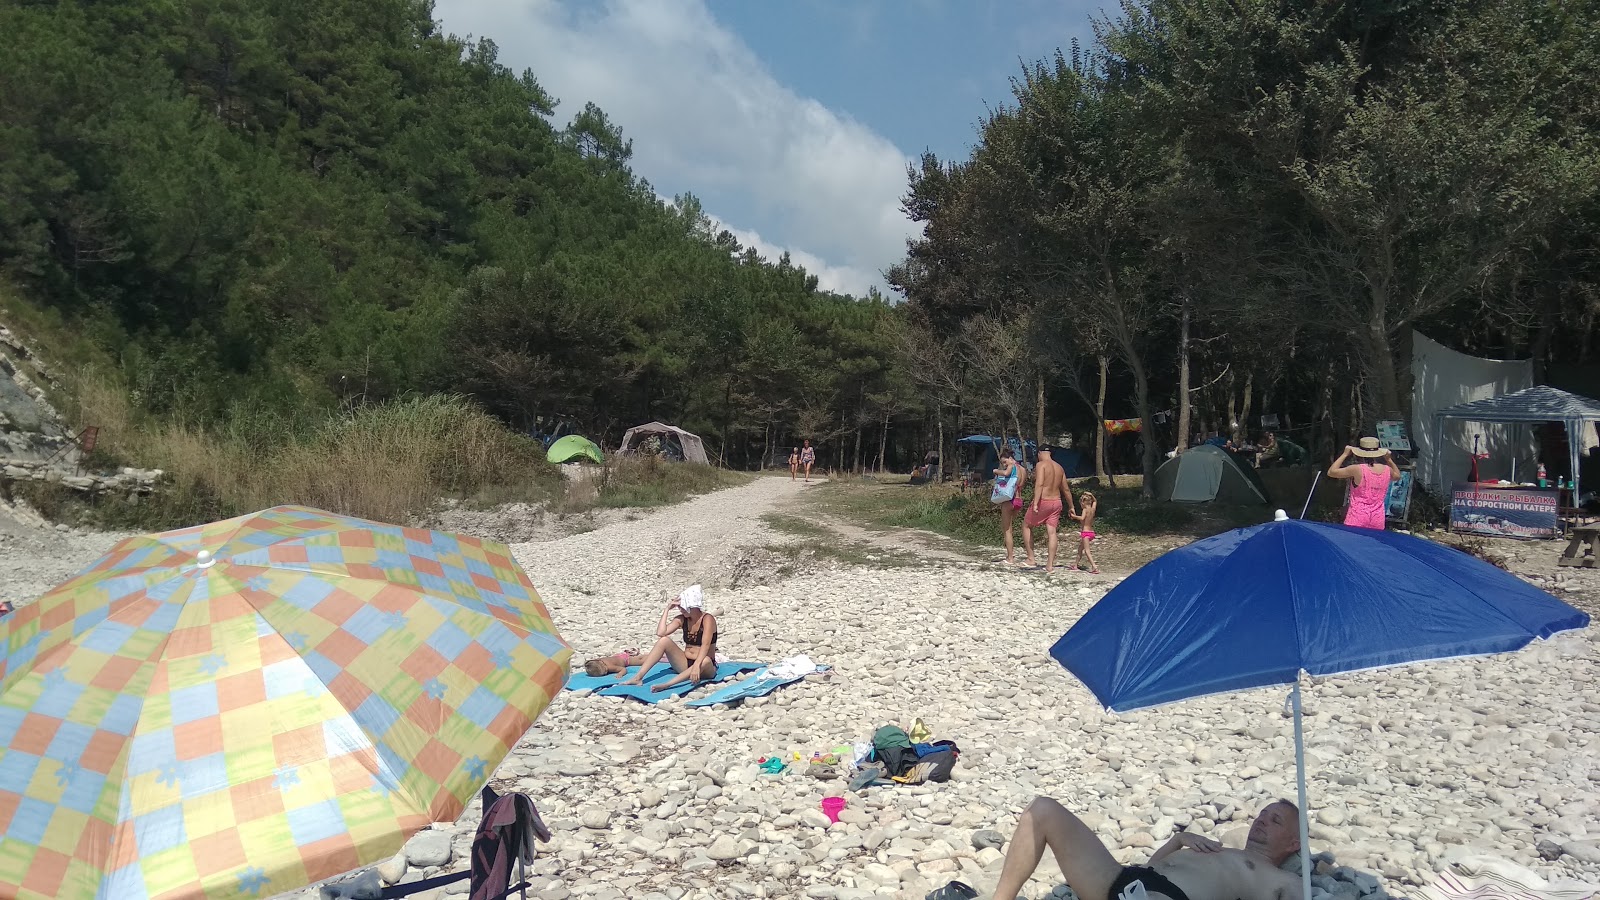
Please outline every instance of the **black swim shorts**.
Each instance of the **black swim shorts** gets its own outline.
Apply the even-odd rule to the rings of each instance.
[[[1118,900],[1123,891],[1135,883],[1140,883],[1147,892],[1158,893],[1172,900],[1188,900],[1187,895],[1170,880],[1149,867],[1143,866],[1124,867],[1109,889],[1109,900]]]

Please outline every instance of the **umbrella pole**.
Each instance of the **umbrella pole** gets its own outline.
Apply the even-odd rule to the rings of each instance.
[[[1316,473],[1311,487],[1299,518],[1303,520],[1308,510],[1323,472],[1319,469]]]
[[[1311,852],[1309,846],[1309,807],[1307,795],[1300,684],[1298,671],[1291,696],[1293,710],[1298,789],[1300,812],[1298,818],[1303,896],[1303,900],[1311,900],[1312,893],[1311,880]]]

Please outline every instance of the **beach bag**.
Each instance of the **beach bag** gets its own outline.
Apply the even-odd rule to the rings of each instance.
[[[874,758],[883,764],[887,775],[893,776],[902,774],[916,763],[917,755],[906,732],[899,727],[890,725],[877,729],[873,736]]]
[[[999,504],[1011,501],[1015,495],[1019,478],[1018,468],[1014,465],[1008,476],[996,477],[991,495],[991,503]]]
[[[948,781],[955,766],[958,754],[954,749],[941,749],[917,758],[915,762],[898,775],[891,777],[895,782],[905,784],[920,784],[929,782],[940,783]]]

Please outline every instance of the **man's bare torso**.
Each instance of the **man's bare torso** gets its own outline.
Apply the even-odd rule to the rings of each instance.
[[[1298,877],[1272,866],[1268,860],[1254,853],[1240,850],[1226,849],[1213,853],[1204,853],[1187,850],[1174,853],[1152,867],[1188,894],[1189,900],[1291,900],[1299,895],[1302,886]]]
[[[1035,497],[1044,500],[1062,500],[1062,487],[1065,481],[1063,468],[1053,461],[1041,461],[1036,465]]]

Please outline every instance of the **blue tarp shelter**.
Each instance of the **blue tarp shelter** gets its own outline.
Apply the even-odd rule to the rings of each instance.
[[[979,454],[975,469],[987,478],[999,464],[999,452],[1002,446],[1010,446],[1015,457],[1027,464],[1031,465],[1037,457],[1036,446],[1032,441],[1022,442],[1016,437],[1002,437],[987,435],[970,435],[957,440],[957,445],[972,448]]]
[[[1582,496],[1579,466],[1583,443],[1580,437],[1582,430],[1600,421],[1600,402],[1546,385],[1540,385],[1500,396],[1464,403],[1442,409],[1435,413],[1435,434],[1442,432],[1444,420],[1451,419],[1507,424],[1526,425],[1561,422],[1566,429],[1574,489],[1573,494],[1575,506]],[[1433,470],[1437,483],[1432,486],[1444,497],[1449,487],[1443,468],[1443,442],[1435,440]]]

